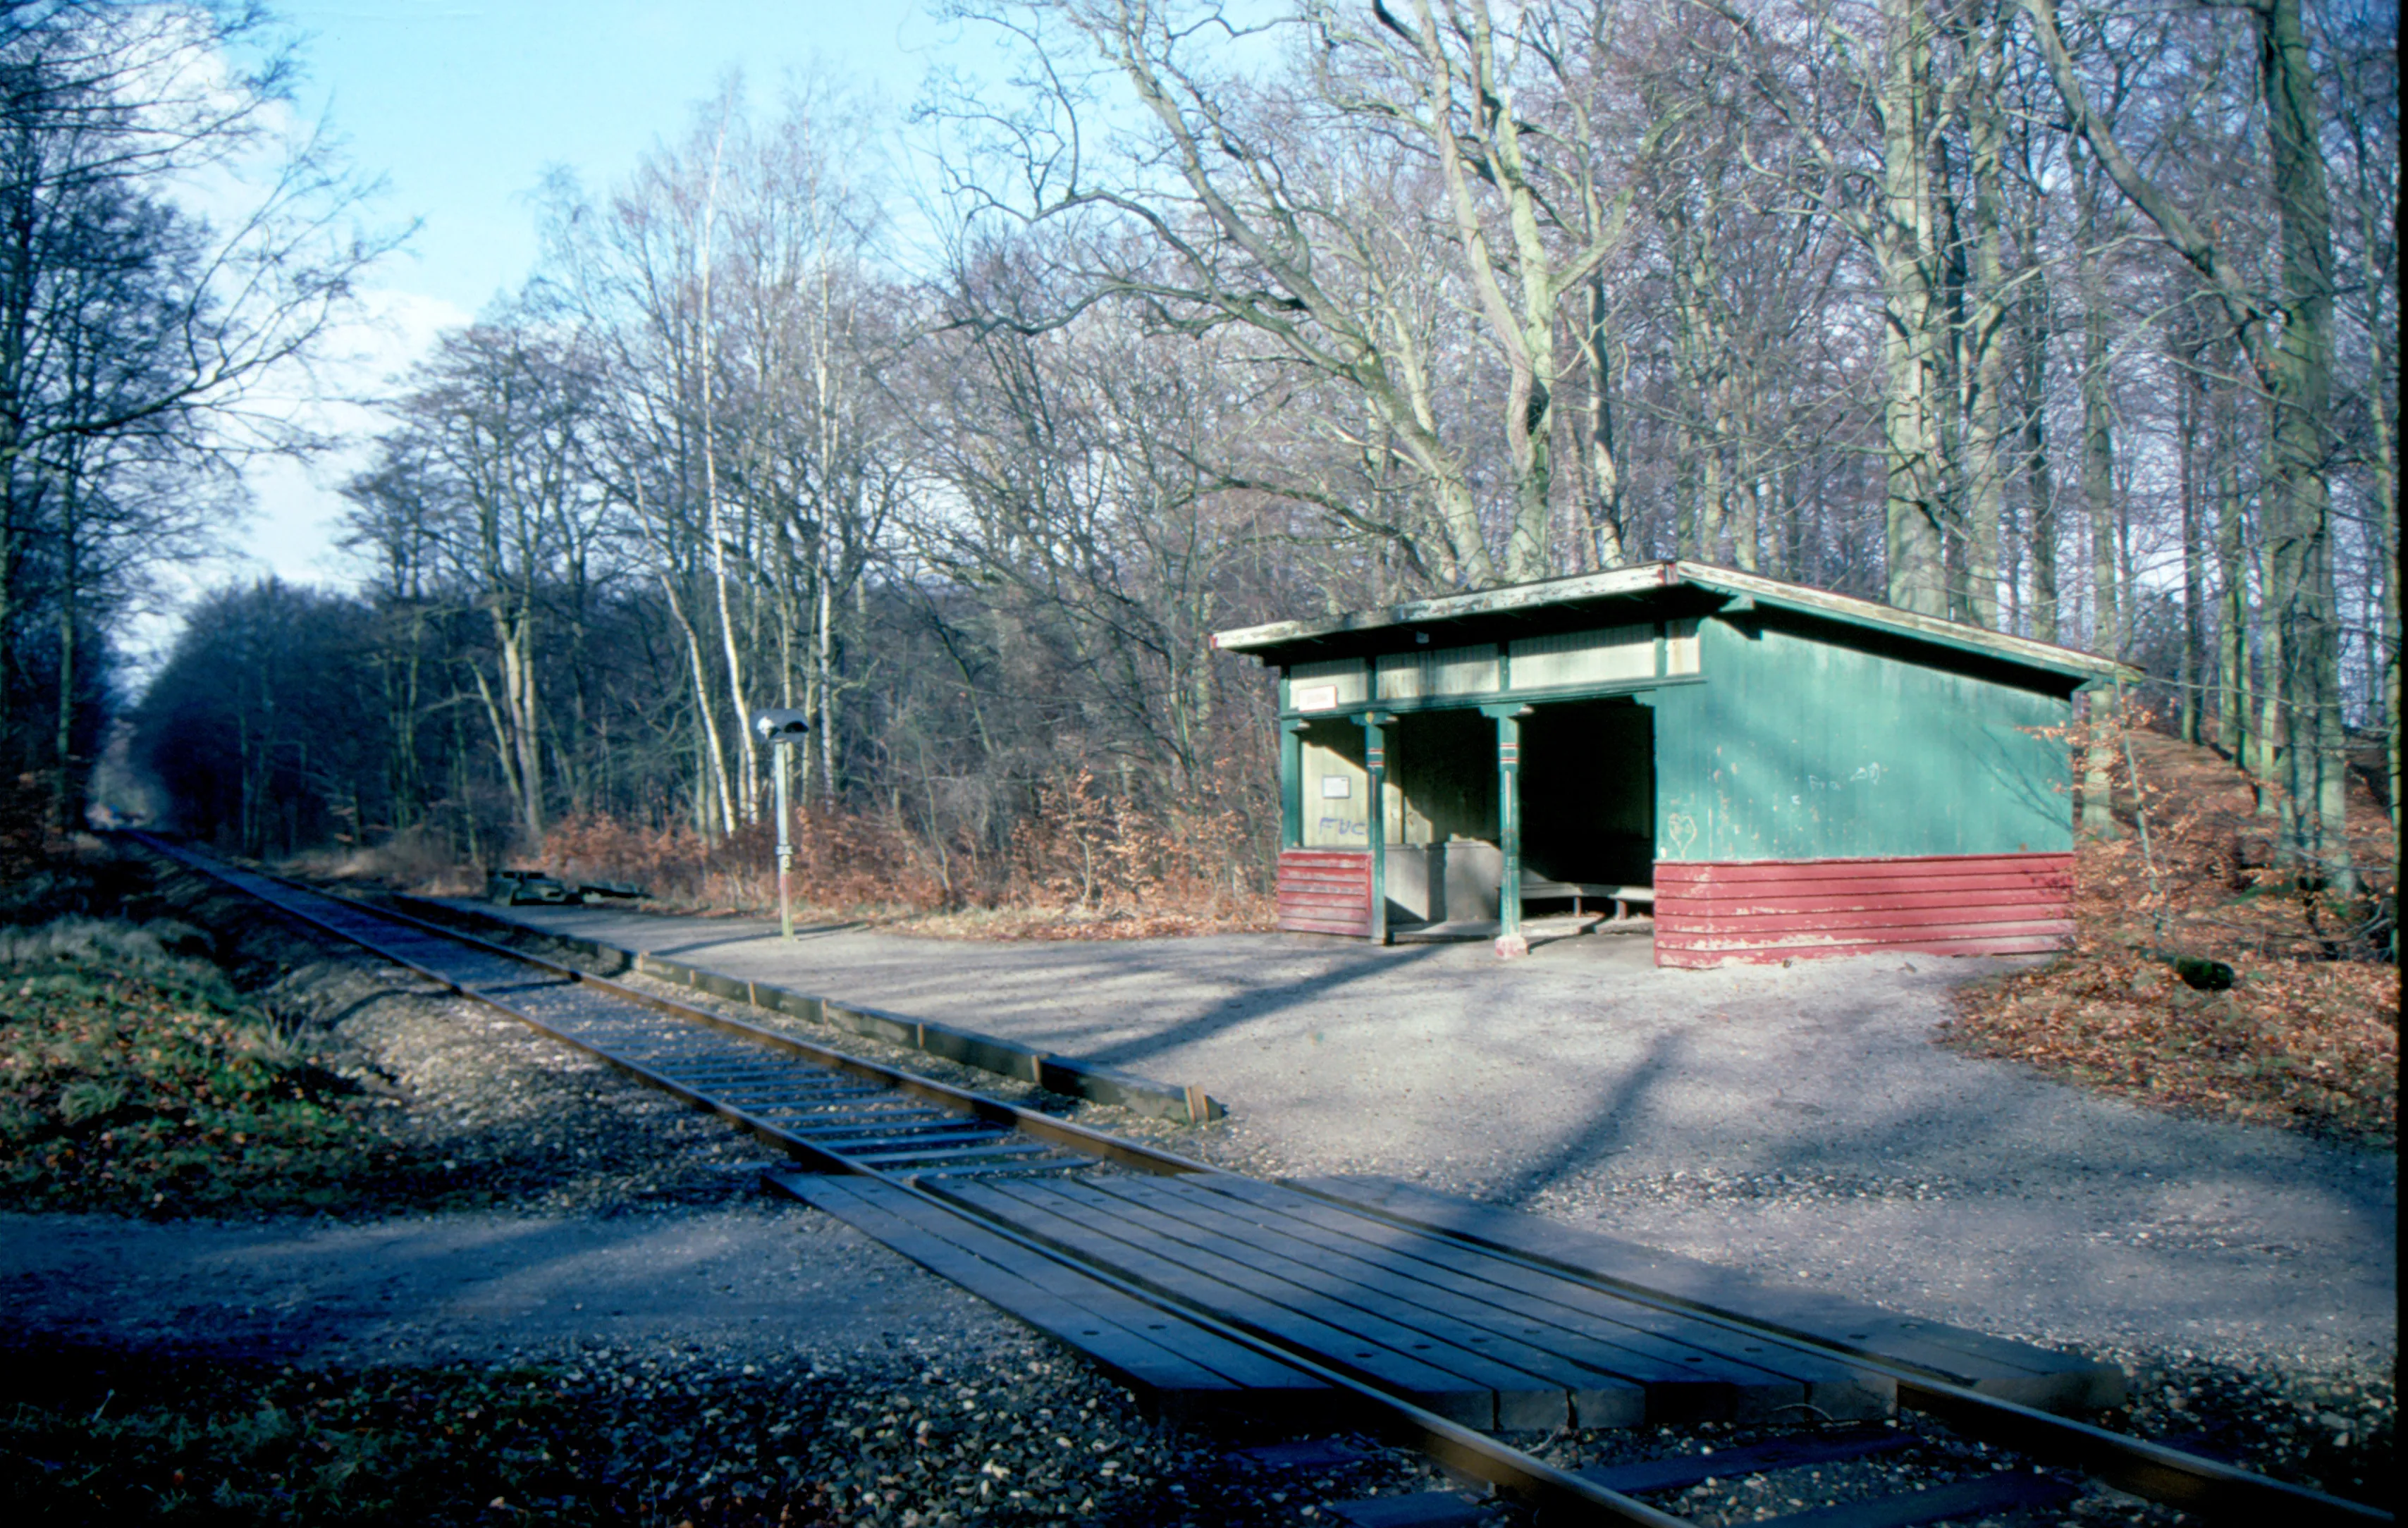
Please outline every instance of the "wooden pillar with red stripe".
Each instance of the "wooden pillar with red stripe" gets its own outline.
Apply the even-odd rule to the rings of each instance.
[[[1373,710],[1361,713],[1355,719],[1364,729],[1366,770],[1368,778],[1367,823],[1367,845],[1369,854],[1370,886],[1369,935],[1374,944],[1384,945],[1388,942],[1385,887],[1384,822],[1385,727],[1396,721],[1394,714]]]
[[[1282,803],[1281,849],[1284,850],[1300,847],[1303,841],[1302,762],[1302,733],[1309,723],[1300,720],[1291,720],[1281,724],[1280,785]]]
[[[1499,930],[1495,948],[1499,957],[1526,954],[1529,946],[1521,932],[1521,884],[1520,719],[1532,713],[1532,707],[1525,704],[1482,707],[1497,724],[1498,739],[1499,846],[1502,864],[1498,888]]]

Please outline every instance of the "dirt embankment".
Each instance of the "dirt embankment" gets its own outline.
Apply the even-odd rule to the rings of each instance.
[[[2353,779],[2347,805],[2352,858],[2362,882],[2353,895],[2276,853],[2281,821],[2243,774],[2212,750],[2138,729],[2116,753],[2117,836],[2082,845],[2076,857],[2076,948],[2063,959],[1964,988],[1945,1039],[1973,1055],[2026,1062],[2076,1083],[2163,1108],[2296,1128],[2396,1150],[2398,1128],[2401,988],[2398,967],[2383,957],[2397,934],[2394,824],[2362,784]]]

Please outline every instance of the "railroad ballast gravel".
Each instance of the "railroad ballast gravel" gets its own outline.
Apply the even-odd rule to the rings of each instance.
[[[549,1214],[674,1220],[770,1213],[800,1226],[823,1218],[753,1199],[758,1145],[552,1046],[516,1025],[351,952],[320,947],[220,899],[214,907],[228,960],[299,1020],[359,1053],[362,1080],[388,1091],[396,1125],[453,1146],[464,1178],[507,1178]],[[1103,1521],[1132,1521],[1133,1489],[1184,1507],[1171,1484],[1226,1485],[1232,1493],[1193,1521],[1300,1521],[1351,1496],[1445,1488],[1414,1456],[1369,1452],[1373,1464],[1297,1478],[1232,1458],[1233,1442],[1164,1433],[1085,1366],[1024,1336],[982,1307],[854,1236],[846,1253],[868,1278],[923,1278],[966,1309],[923,1333],[953,1356],[877,1354],[891,1334],[875,1335],[853,1360],[860,1368],[784,1377],[783,1421],[814,1450],[788,1454],[822,1472],[837,1470],[848,1445],[864,1452],[845,1467],[849,1506],[827,1494],[826,1521],[939,1521],[945,1513],[1076,1515],[1089,1494],[1044,1502],[976,1462],[985,1491],[973,1505],[953,1475],[866,1468],[881,1432],[942,1444],[946,1460],[976,1444],[1025,1455],[993,1462],[1058,1493],[1071,1482],[1045,1476],[1034,1430],[946,1433],[968,1414],[942,1407],[987,1396],[1020,1423],[1072,1418],[1105,1428],[1104,1456],[1123,1460],[1093,1511]],[[2130,1416],[2112,1421],[2147,1434],[2223,1448],[2273,1472],[2345,1490],[2389,1459],[2393,1407],[2386,1367],[2334,1364],[2330,1351],[2256,1354],[2254,1364],[2141,1341],[2108,1352],[2142,1376]],[[1762,1171],[1702,1162],[1601,1183],[1580,1172],[1548,1184],[1531,1207],[1576,1220],[1602,1206],[1623,1213],[1653,1204],[1691,1214],[1738,1203],[1810,1209],[1840,1203],[1940,1203],[1967,1192],[1968,1176],[1924,1164],[1878,1175],[1806,1165]],[[1479,1192],[1515,1168],[1512,1153],[1447,1151],[1421,1164],[1357,1150],[1318,1155],[1272,1121],[1244,1116],[1196,1132],[1055,1099],[962,1068],[947,1079],[1023,1099],[1230,1166],[1263,1173],[1399,1169],[1434,1186]],[[643,1395],[681,1362],[679,1386],[710,1384],[722,1370],[767,1386],[775,1376],[755,1347],[706,1335],[702,1351],[664,1358],[657,1339],[580,1356],[558,1369],[560,1384],[601,1396]],[[1541,1449],[1574,1464],[1709,1445],[1713,1428],[1557,1439]],[[860,1380],[864,1394],[896,1399],[833,1432],[808,1418],[833,1414],[838,1389]],[[827,1031],[812,1039],[937,1073],[928,1058]],[[717,1492],[703,1522],[783,1480],[772,1472]],[[2094,1494],[2082,1513],[2140,1511]],[[967,1386],[980,1394],[939,1404],[935,1394]]]
[[[535,948],[582,964],[545,931],[666,947],[714,969],[954,1023],[1206,1088],[1236,1112],[1198,1130],[1060,1099],[907,1050],[622,973],[620,979],[853,1052],[1004,1095],[1254,1177],[1365,1173],[1393,1176],[1957,1324],[2103,1357],[2136,1374],[2131,1413],[2109,1421],[2344,1492],[2377,1492],[2392,1467],[2396,1164],[2388,1155],[2255,1126],[2177,1118],[2082,1092],[2013,1064],[1970,1060],[1931,1044],[1952,982],[2000,963],[1900,959],[1801,963],[1795,970],[1655,971],[1632,936],[1570,941],[1509,964],[1470,947],[1381,951],[1297,936],[1236,936],[1094,946],[977,946],[838,932],[784,947],[738,920],[659,919],[602,909],[512,908]]]
[[[1259,934],[1092,944],[971,943],[827,928],[788,944],[759,921],[655,916],[606,907],[479,907],[527,926],[663,952],[724,974],[985,1033],[1037,1049],[1204,1089],[1233,1112],[1185,1148],[1218,1164],[1267,1175],[1368,1173],[1393,1176],[1963,1325],[2010,1324],[2051,1340],[2186,1349],[2236,1362],[2385,1363],[2396,1349],[2397,1155],[2265,1126],[2163,1112],[1935,1044],[1956,985],[2015,962],[1869,956],[1711,971],[1657,969],[1641,935],[1561,938],[1509,962],[1474,944],[1374,949],[1354,940]]]

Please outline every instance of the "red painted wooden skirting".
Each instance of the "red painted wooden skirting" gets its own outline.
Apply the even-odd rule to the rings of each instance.
[[[1371,865],[1369,851],[1325,850],[1285,850],[1280,853],[1277,884],[1278,926],[1281,930],[1369,936],[1371,933]]]
[[[1942,954],[2040,953],[2064,948],[2071,940],[2071,854],[2024,854],[1714,863],[1657,862],[1655,868],[1655,951],[1658,964],[1691,967],[1889,951]]]

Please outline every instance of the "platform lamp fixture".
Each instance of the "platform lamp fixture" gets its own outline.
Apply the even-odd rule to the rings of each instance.
[[[791,896],[791,868],[793,853],[790,835],[788,777],[791,747],[800,743],[810,732],[807,711],[789,708],[769,708],[757,712],[751,721],[755,736],[772,748],[777,830],[777,863],[781,936],[789,941],[795,937]]]

